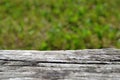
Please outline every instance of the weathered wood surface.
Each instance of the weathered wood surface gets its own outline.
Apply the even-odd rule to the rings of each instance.
[[[120,80],[120,49],[114,49],[110,48],[112,49],[93,49],[77,50],[73,50],[49,51],[43,51],[25,50],[0,50],[0,80]]]

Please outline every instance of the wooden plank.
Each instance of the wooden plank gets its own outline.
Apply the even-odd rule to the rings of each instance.
[[[17,60],[20,61],[18,60],[23,61],[29,61],[40,62],[38,61],[45,62],[59,62],[63,63],[61,62],[66,63],[64,62],[68,63],[66,62],[71,63],[96,63],[96,64],[99,63],[119,63],[120,57],[120,50],[118,49],[94,49],[90,50],[92,49],[88,49],[86,50],[79,50],[71,51],[73,50],[59,51],[20,51],[22,50],[18,51],[20,50],[16,51],[17,50],[13,51],[15,50],[11,51],[8,50],[4,51],[0,51],[0,59],[3,60],[14,60],[12,61],[16,60],[17,62]]]
[[[43,51],[25,50],[0,50],[0,80],[120,80],[120,49],[86,49],[84,50],[73,50],[49,51]]]
[[[60,79],[62,80],[66,79],[71,80],[69,79],[75,80],[73,79],[77,80],[81,79],[86,80],[90,80],[88,79],[95,80],[107,80],[105,79],[110,80],[110,79],[115,80],[119,80],[120,76],[120,65],[86,65],[88,64],[80,65],[76,64],[75,66],[71,64],[69,68],[68,64],[67,67],[63,67],[66,66],[65,64],[60,64],[62,65],[57,64],[53,66],[53,65],[52,63],[52,67],[46,65],[45,67],[46,62],[44,65],[44,67],[40,67],[39,65],[39,67],[29,66],[4,66],[0,67],[0,71],[1,71],[0,73],[1,77],[0,75],[0,80],[5,79],[14,78],[12,79],[17,78],[21,78],[21,79],[22,80],[22,78],[34,78],[39,79],[54,80],[52,79],[56,80]],[[58,66],[62,66],[62,67],[58,67]],[[70,67],[72,66],[74,67]]]

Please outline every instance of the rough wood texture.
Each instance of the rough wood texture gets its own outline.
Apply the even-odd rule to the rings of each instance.
[[[39,51],[27,50],[0,50],[0,80],[120,80],[120,49],[114,49],[110,48],[112,49],[93,49],[77,50],[73,50],[49,51]]]

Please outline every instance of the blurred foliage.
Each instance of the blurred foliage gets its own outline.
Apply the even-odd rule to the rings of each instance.
[[[0,49],[29,49],[44,50],[48,50],[69,49],[75,49],[94,48],[106,48],[111,47],[120,48],[120,0],[69,0],[0,0]]]

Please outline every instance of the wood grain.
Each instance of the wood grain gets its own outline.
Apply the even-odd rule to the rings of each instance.
[[[0,50],[0,80],[120,80],[120,49],[115,49],[112,48],[108,49],[93,49],[75,50],[69,50],[51,51],[44,51],[26,50]]]

